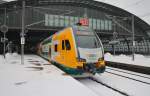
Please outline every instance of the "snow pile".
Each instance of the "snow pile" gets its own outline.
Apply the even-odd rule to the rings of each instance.
[[[131,55],[123,55],[125,54],[117,55],[113,55],[110,53],[106,53],[104,56],[105,60],[108,61],[117,62],[131,64],[137,65],[150,67],[150,57],[146,57],[142,55],[138,54],[135,54],[135,59],[133,62],[132,57]]]
[[[112,61],[113,59],[113,55],[110,54],[112,53],[106,53],[104,56],[105,60],[107,60]]]
[[[12,53],[6,53],[5,56],[7,59],[11,58],[12,57]]]
[[[16,56],[15,57],[19,56],[18,53],[12,53],[12,56]]]
[[[17,54],[19,53],[6,53],[5,58],[6,56],[5,62],[3,63],[8,64],[21,64],[21,62],[20,57],[21,59],[20,55]]]

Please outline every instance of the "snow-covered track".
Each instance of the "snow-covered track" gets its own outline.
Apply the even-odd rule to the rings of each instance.
[[[115,75],[129,79],[142,83],[150,85],[150,83],[148,82],[143,81],[133,78],[123,75],[122,75],[115,73],[107,71],[105,71],[105,72]]]
[[[99,84],[104,86],[112,90],[121,94],[122,95],[126,96],[130,96],[130,95],[118,89],[114,88],[111,86],[105,83],[100,81],[95,78],[91,77],[89,77],[89,79],[97,83],[99,83]]]
[[[150,77],[145,76],[133,73],[129,72],[127,72],[120,70],[112,68],[109,67],[108,69],[108,67],[105,69],[109,70],[107,69],[119,72],[124,73],[131,75],[140,77],[148,79],[150,79]]]
[[[106,61],[106,65],[111,67],[118,68],[131,71],[145,74],[150,75],[150,67],[140,66],[138,65],[128,64],[116,62]],[[141,63],[141,65],[142,65],[142,64]]]

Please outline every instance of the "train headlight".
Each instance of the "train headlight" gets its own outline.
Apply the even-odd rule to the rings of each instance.
[[[100,58],[98,60],[98,65],[97,66],[105,65],[104,57]]]
[[[104,57],[100,58],[99,57],[98,61],[103,61],[104,59]]]
[[[86,59],[81,58],[77,58],[77,61],[80,62],[86,62]]]

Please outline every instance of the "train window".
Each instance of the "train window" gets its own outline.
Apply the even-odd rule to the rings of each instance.
[[[90,36],[86,35],[88,36],[81,35],[77,35],[77,41],[78,47],[83,48],[99,48],[100,46],[100,44],[98,40],[95,36]]]
[[[51,46],[49,46],[49,55],[51,58]]]
[[[62,50],[66,49],[65,48],[65,43],[63,39],[62,41]]]
[[[71,50],[71,48],[69,40],[65,40],[66,51],[67,50]]]
[[[58,45],[56,44],[54,47],[54,51],[57,52],[58,50],[57,49]]]

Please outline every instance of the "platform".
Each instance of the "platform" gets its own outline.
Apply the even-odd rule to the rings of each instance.
[[[7,57],[6,60],[4,60],[2,55],[0,55],[0,96],[97,96],[97,95],[85,86],[77,81],[73,78],[62,71],[56,67],[40,57],[35,55],[25,55],[24,60],[25,58],[24,65],[21,64],[20,57],[18,54],[7,54],[6,57]]]

